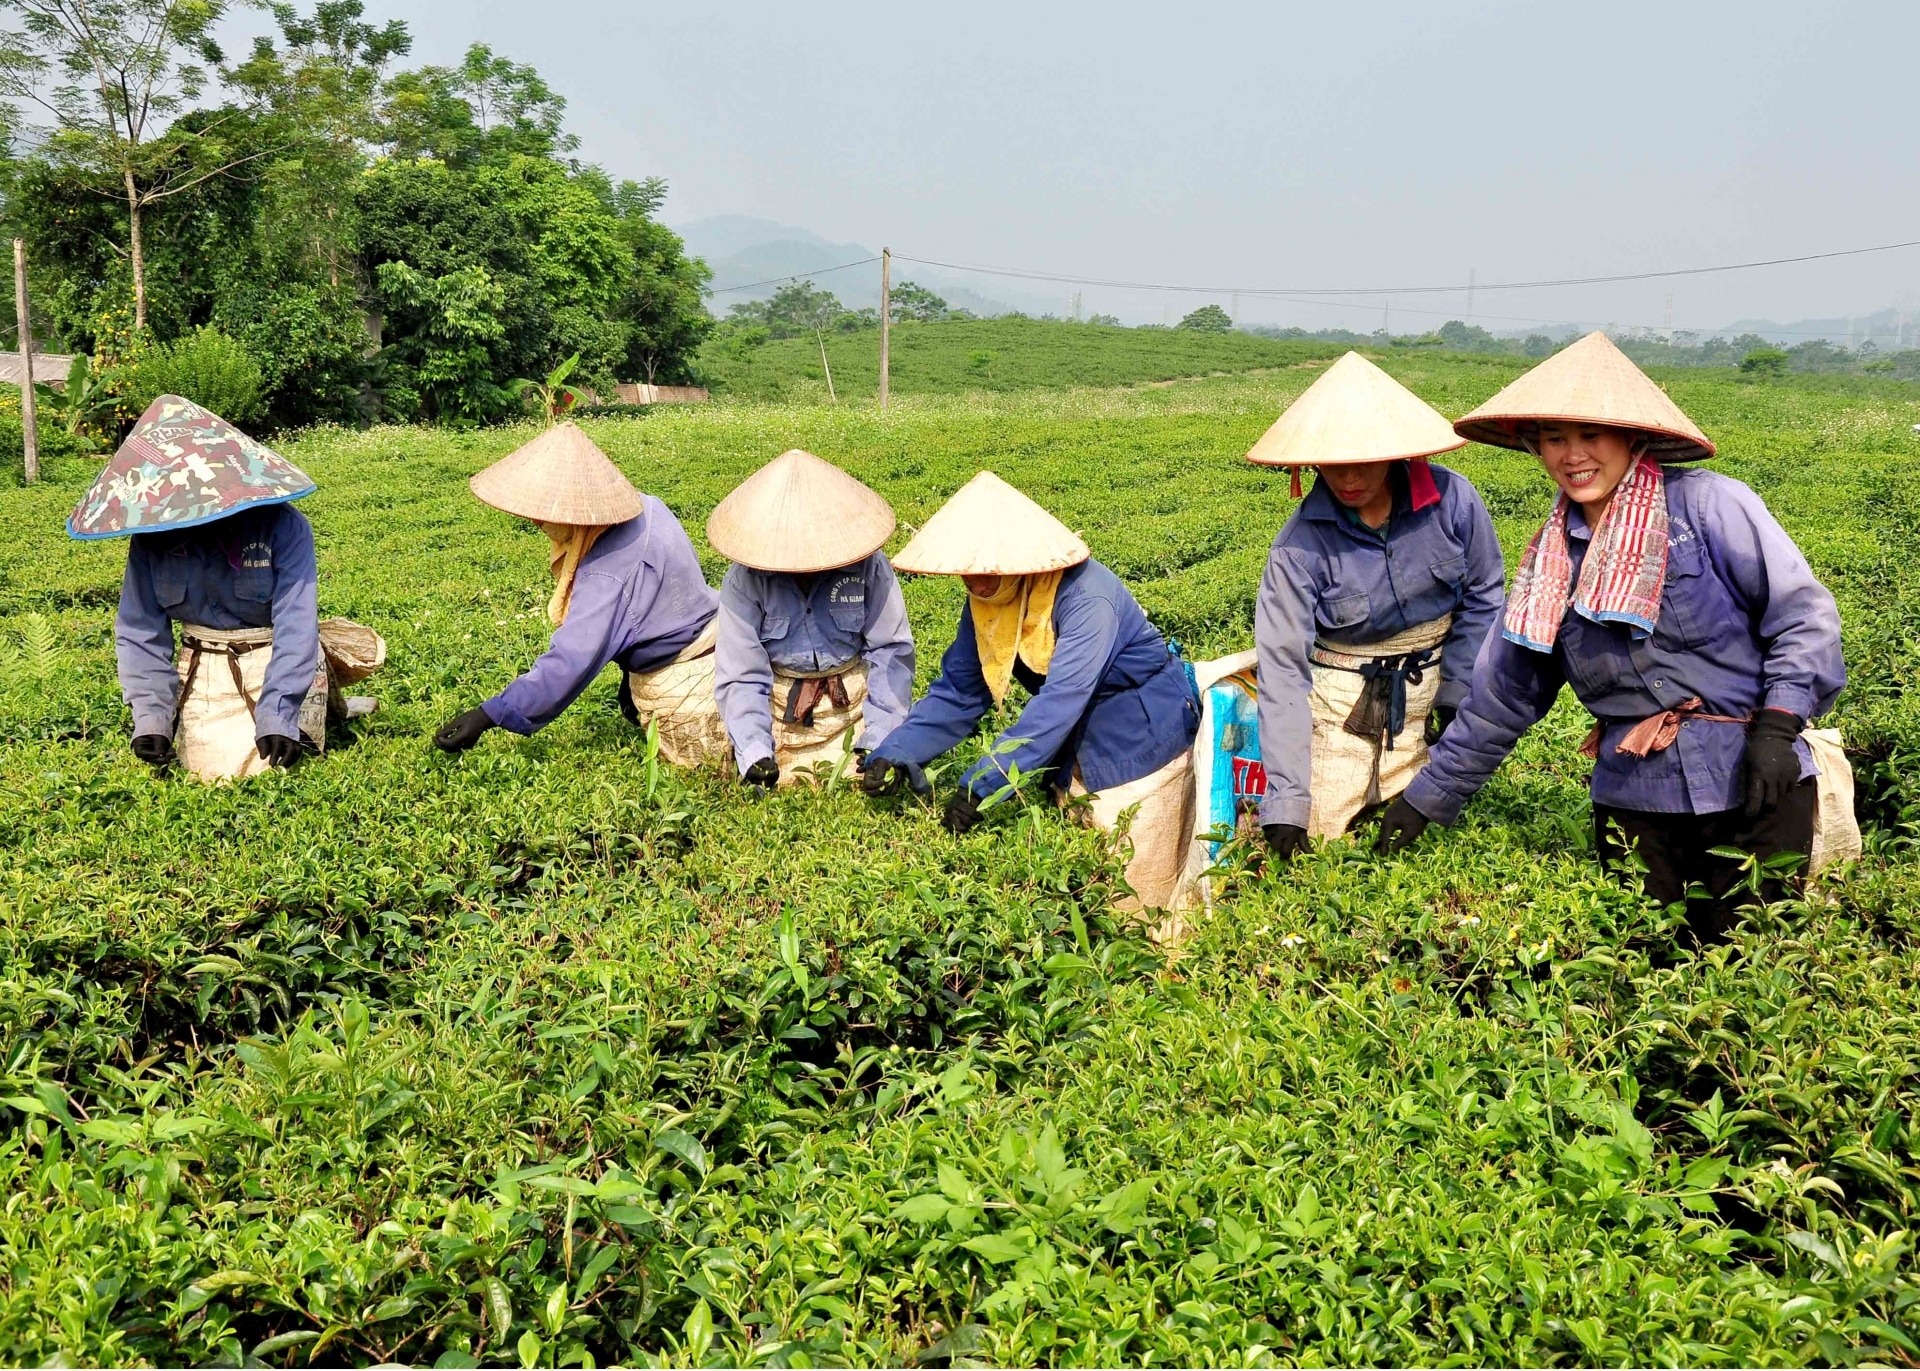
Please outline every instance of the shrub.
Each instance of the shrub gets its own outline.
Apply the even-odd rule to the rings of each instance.
[[[1770,378],[1782,376],[1786,373],[1789,361],[1788,353],[1774,348],[1757,348],[1748,352],[1740,362],[1739,368],[1742,373],[1755,378]]]
[[[194,401],[232,423],[242,426],[263,416],[265,383],[260,365],[242,344],[216,328],[204,327],[147,353],[133,368],[128,395],[142,410],[161,394],[173,394]]]
[[[1232,320],[1225,310],[1214,303],[1196,309],[1185,316],[1176,326],[1181,329],[1215,333],[1225,333],[1232,330]]]

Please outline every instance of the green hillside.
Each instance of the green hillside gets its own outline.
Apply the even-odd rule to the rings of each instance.
[[[1129,385],[1218,372],[1244,372],[1339,356],[1340,344],[1279,341],[1236,332],[1221,334],[1175,329],[1114,327],[1012,317],[987,320],[896,324],[891,335],[891,390],[898,395]],[[708,342],[697,363],[716,394],[758,400],[824,401],[828,394],[819,341],[810,337],[773,340],[744,352],[724,337]],[[835,394],[841,400],[873,397],[878,390],[878,329],[824,335]]]

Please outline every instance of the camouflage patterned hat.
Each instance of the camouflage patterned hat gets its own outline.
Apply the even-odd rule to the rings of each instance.
[[[293,501],[317,489],[308,475],[204,408],[178,396],[162,395],[148,408],[67,520],[68,533],[75,539],[90,540],[193,527],[223,518],[247,507]]]

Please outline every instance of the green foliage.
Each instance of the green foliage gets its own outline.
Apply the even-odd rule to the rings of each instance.
[[[583,393],[579,388],[566,384],[566,379],[580,362],[580,355],[576,353],[565,360],[542,380],[520,378],[508,383],[508,391],[541,416],[545,424],[550,425],[582,399]]]
[[[1179,329],[1211,333],[1225,333],[1232,330],[1232,320],[1225,310],[1218,305],[1210,304],[1198,308],[1185,315],[1175,327]]]
[[[396,418],[471,424],[496,418],[507,412],[513,396],[491,379],[500,368],[496,354],[506,340],[507,291],[481,266],[466,267],[430,278],[400,260],[382,263],[377,274],[380,291],[400,327],[399,340],[382,353],[382,379],[388,413]]]
[[[1787,353],[1776,348],[1763,347],[1750,350],[1740,361],[1739,369],[1743,374],[1758,378],[1770,378],[1782,376],[1786,373],[1790,359]]]
[[[108,377],[94,371],[89,355],[79,354],[72,359],[65,382],[59,386],[36,382],[35,389],[39,422],[55,424],[68,437],[79,438],[101,431],[114,412],[115,398],[107,384]]]
[[[912,798],[869,804],[841,779],[749,802],[729,774],[671,772],[614,708],[611,674],[543,732],[444,758],[425,735],[526,666],[548,639],[546,539],[471,500],[464,481],[527,432],[314,431],[287,448],[313,476],[325,609],[377,625],[390,640],[379,712],[293,771],[221,788],[150,776],[127,752],[110,629],[124,550],[61,533],[84,475],[1,493],[0,782],[0,1346],[11,1363],[789,1364],[1904,1364],[1915,1356],[1913,1231],[1920,1162],[1920,711],[1919,460],[1910,387],[1846,376],[1739,385],[1731,372],[1675,371],[1659,378],[1787,524],[1843,607],[1851,681],[1840,715],[1880,818],[1862,866],[1815,898],[1757,912],[1729,948],[1669,963],[1667,916],[1599,876],[1588,851],[1581,712],[1564,701],[1469,809],[1464,823],[1389,863],[1337,842],[1276,873],[1229,852],[1220,901],[1173,963],[1110,913],[1121,865],[1106,841],[1050,807],[1011,802],[962,840]],[[1242,647],[1287,478],[1241,460],[1258,433],[1318,374],[1312,344],[1149,331],[1165,347],[1266,347],[1271,371],[1126,390],[900,396],[894,405],[678,406],[590,430],[629,475],[676,510],[713,576],[724,567],[701,536],[712,506],[772,453],[797,444],[830,457],[895,503],[905,536],[985,464],[1079,527],[1161,623],[1206,657]],[[1483,490],[1511,562],[1552,501],[1526,456],[1474,447],[1445,458]],[[1519,358],[1386,352],[1382,363],[1446,414],[1460,414],[1519,374]],[[946,577],[906,580],[923,688],[955,626],[963,592]],[[1030,376],[1056,375],[1019,351],[1054,335],[1013,320],[993,345]],[[902,326],[902,340],[986,325]]]
[[[242,344],[210,325],[144,352],[132,371],[125,394],[137,412],[144,409],[161,394],[173,394],[194,401],[240,427],[251,423],[263,413],[264,378],[260,366]]]
[[[934,292],[911,281],[903,280],[890,289],[890,311],[893,322],[942,322],[953,314],[945,300]]]

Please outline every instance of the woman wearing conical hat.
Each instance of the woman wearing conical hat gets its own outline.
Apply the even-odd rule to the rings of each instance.
[[[192,401],[166,394],[152,403],[68,519],[69,536],[84,540],[127,537],[130,541],[115,630],[117,666],[123,695],[133,714],[132,751],[157,769],[179,760],[201,780],[240,778],[291,764],[305,747],[323,750],[330,694],[325,631],[339,626],[366,640],[372,653],[351,680],[372,670],[385,655],[377,634],[344,621],[319,621],[317,568],[311,524],[289,503],[314,492],[315,484],[293,465]]]
[[[914,643],[899,586],[881,548],[896,526],[893,512],[881,495],[807,451],[791,450],[759,470],[718,505],[708,521],[709,544],[734,562],[721,586],[715,662],[715,694],[742,781],[770,789],[815,763],[838,761],[847,739],[863,753],[881,741],[907,716],[914,682]]]
[[[471,478],[469,487],[482,502],[540,525],[550,541],[555,586],[547,610],[555,629],[548,649],[531,668],[494,697],[451,720],[434,735],[439,748],[457,752],[472,747],[493,726],[528,736],[558,717],[612,661],[624,672],[620,692],[622,710],[632,722],[658,721],[663,756],[682,765],[695,765],[724,748],[724,733],[712,702],[712,655],[717,602],[684,529],[662,501],[639,492],[577,426],[563,422]]]
[[[979,820],[981,804],[1006,787],[1010,770],[1043,778],[1057,790],[1092,792],[1092,819],[1107,826],[1136,804],[1128,879],[1144,908],[1175,908],[1181,896],[1181,868],[1192,837],[1193,799],[1190,750],[1198,722],[1197,700],[1187,669],[1118,578],[1091,556],[1084,542],[1041,507],[990,472],[982,472],[943,506],[893,560],[897,570],[961,576],[968,592],[954,641],[943,656],[940,675],[902,723],[866,759],[863,786],[881,792],[966,739],[1017,679],[1032,695],[1018,719],[965,774],[944,812],[945,827],[962,835]]]
[[[1598,331],[1538,366],[1456,423],[1463,437],[1532,452],[1558,488],[1559,497],[1516,572],[1501,631],[1490,636],[1462,711],[1381,827],[1381,850],[1404,848],[1432,821],[1450,825],[1525,731],[1549,711],[1564,681],[1597,719],[1589,742],[1597,849],[1611,867],[1633,846],[1646,866],[1646,892],[1666,905],[1683,900],[1696,882],[1708,896],[1688,906],[1689,929],[1700,942],[1722,939],[1733,922],[1743,863],[1713,853],[1731,847],[1758,857],[1812,852],[1820,785],[1803,726],[1830,707],[1845,681],[1836,603],[1758,496],[1735,479],[1689,464],[1714,455],[1714,446],[1684,413]]]
[[[1465,445],[1443,417],[1369,361],[1349,351],[1288,408],[1248,454],[1253,463],[1293,467],[1297,495],[1300,467],[1313,466],[1319,478],[1273,542],[1255,616],[1260,754],[1266,778],[1259,819],[1275,856],[1289,860],[1313,837],[1338,836],[1361,813],[1403,791],[1466,694],[1474,660],[1503,603],[1504,561],[1490,517],[1476,489],[1461,474],[1428,464],[1427,457]]]

